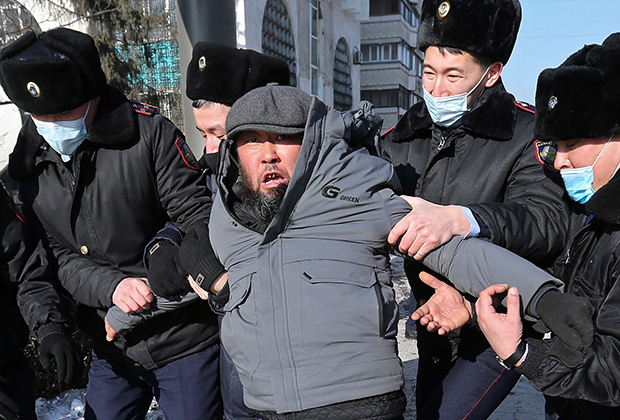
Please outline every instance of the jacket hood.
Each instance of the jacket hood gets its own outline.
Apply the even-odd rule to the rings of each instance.
[[[97,114],[89,130],[85,141],[105,146],[119,146],[135,139],[138,133],[137,117],[130,102],[120,91],[107,84],[97,108]],[[9,159],[9,174],[13,179],[20,181],[28,178],[33,174],[38,158],[44,154],[48,147],[43,137],[39,135],[32,120],[28,117],[19,134],[16,145]]]
[[[513,135],[517,112],[513,96],[505,90],[502,80],[500,79],[491,87],[486,89],[474,105],[471,111],[467,112],[463,118],[460,128],[473,132],[478,136],[503,140],[510,140]],[[395,141],[405,141],[422,133],[431,130],[434,126],[424,101],[420,101],[411,107],[407,112],[398,122],[391,133]]]
[[[609,224],[620,225],[620,205],[618,199],[620,192],[620,170],[607,184],[600,188],[586,204],[586,212],[592,215],[597,219]]]

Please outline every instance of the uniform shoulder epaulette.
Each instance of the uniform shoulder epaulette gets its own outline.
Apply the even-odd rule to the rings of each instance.
[[[527,102],[519,100],[515,100],[514,102],[517,107],[521,109],[534,114],[535,112],[535,106]]]
[[[143,114],[149,116],[151,116],[157,113],[158,113],[158,108],[155,106],[148,104],[140,102],[130,101],[131,105],[135,112]]]

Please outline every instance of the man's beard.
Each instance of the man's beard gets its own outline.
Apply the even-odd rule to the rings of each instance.
[[[251,185],[243,169],[241,173],[242,200],[244,205],[250,209],[256,217],[268,225],[279,212],[283,199],[288,187],[288,183],[279,185],[265,193],[255,190]]]

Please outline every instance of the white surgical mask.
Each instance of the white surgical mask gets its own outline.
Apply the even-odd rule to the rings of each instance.
[[[58,152],[64,161],[69,161],[72,155],[83,141],[87,134],[85,119],[89,111],[91,102],[90,101],[84,116],[75,120],[63,121],[43,121],[32,118],[38,132],[52,148]]]
[[[433,97],[424,87],[423,89],[425,102],[432,120],[435,124],[441,127],[450,127],[460,121],[464,114],[469,111],[467,100],[469,95],[478,87],[491,68],[489,66],[478,82],[469,92],[445,97]]]

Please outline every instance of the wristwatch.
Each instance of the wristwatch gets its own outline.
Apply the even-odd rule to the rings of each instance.
[[[521,340],[516,349],[514,353],[507,358],[502,360],[499,356],[496,356],[496,359],[500,365],[509,370],[513,369],[515,366],[527,352],[528,348],[527,341]]]

